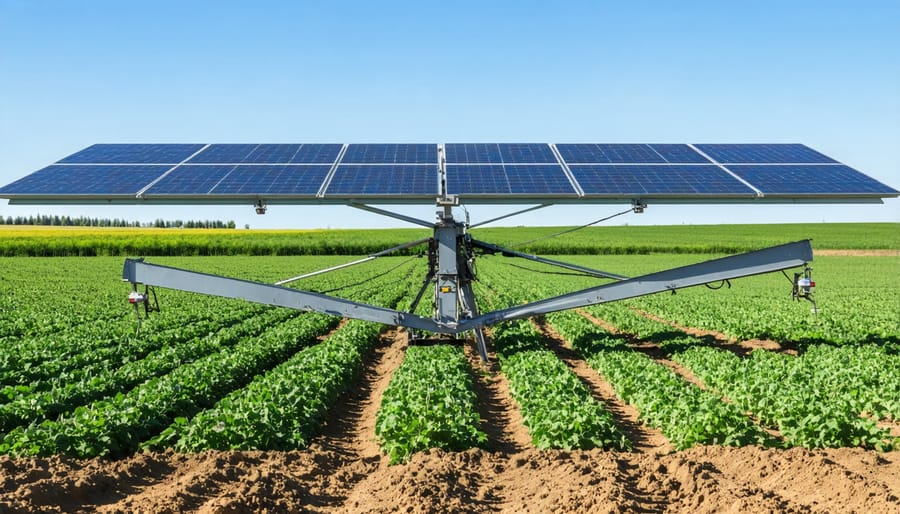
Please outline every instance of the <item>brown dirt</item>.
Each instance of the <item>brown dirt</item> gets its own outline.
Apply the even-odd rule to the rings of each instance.
[[[531,449],[510,453],[477,449],[456,453],[434,450],[415,455],[407,464],[392,466],[363,457],[342,456],[339,462],[323,448],[286,452],[209,452],[187,456],[171,453],[137,454],[121,461],[77,460],[58,457],[15,460],[0,456],[0,512],[145,512],[149,513],[338,512],[815,512],[827,513],[852,512],[890,513],[900,511],[900,456],[849,448],[826,450],[700,447],[667,455],[600,451],[540,451]]]
[[[635,452],[587,451],[540,451],[533,449],[504,379],[492,365],[480,365],[472,348],[467,349],[482,408],[481,415],[490,440],[488,448],[455,453],[436,450],[417,454],[406,464],[389,466],[374,437],[374,420],[382,393],[404,354],[403,340],[397,332],[385,334],[356,388],[334,408],[323,434],[308,450],[285,452],[140,453],[118,461],[101,459],[81,460],[62,457],[15,459],[0,455],[0,513],[130,513],[433,512],[709,512],[802,512],[825,513],[855,512],[878,513],[900,512],[900,452],[881,454],[854,448],[820,450],[707,447],[661,454],[659,444],[638,444]],[[618,404],[605,389],[603,378],[582,367],[563,345],[556,351],[607,405],[621,414],[632,406]]]

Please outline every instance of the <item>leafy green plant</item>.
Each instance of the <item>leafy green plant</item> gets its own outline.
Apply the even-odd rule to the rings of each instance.
[[[376,433],[385,452],[389,455],[391,463],[402,462],[415,452],[431,448],[441,448],[451,450],[462,450],[486,444],[487,437],[479,428],[480,420],[477,410],[477,401],[466,359],[461,348],[447,345],[409,346],[402,364],[394,374],[383,396],[376,422]]]

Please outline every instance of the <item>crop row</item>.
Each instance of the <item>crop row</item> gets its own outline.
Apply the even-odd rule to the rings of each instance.
[[[900,289],[900,276],[897,272],[897,257],[870,257],[860,258],[827,256],[815,258],[813,275],[817,283],[816,294],[819,310],[814,314],[808,301],[795,302],[790,299],[790,281],[780,274],[770,274],[736,280],[731,287],[715,291],[698,288],[681,291],[676,296],[658,295],[625,302],[683,325],[722,332],[737,340],[762,339],[799,343],[803,346],[814,343],[845,344],[875,343],[892,345],[900,351],[900,318],[896,291]]]
[[[480,419],[477,410],[477,402],[467,360],[461,348],[448,345],[412,346],[407,349],[403,362],[393,375],[383,396],[376,420],[376,435],[380,438],[382,448],[389,456],[393,464],[407,459],[412,453],[430,448],[441,448],[449,450],[461,450],[483,445],[488,438],[479,428]]]
[[[628,449],[631,443],[616,425],[610,413],[594,399],[591,393],[575,374],[550,350],[546,348],[542,337],[528,321],[513,321],[494,327],[493,342],[499,358],[500,368],[508,380],[511,394],[520,408],[524,422],[536,448],[562,448],[566,449],[599,447],[604,448]]]
[[[895,444],[888,431],[877,427],[875,420],[861,416],[857,404],[851,400],[853,391],[833,383],[831,387],[821,387],[828,382],[833,382],[834,378],[827,370],[806,365],[805,358],[758,350],[751,352],[750,357],[742,359],[727,351],[709,347],[693,347],[673,356],[674,360],[688,367],[708,385],[721,392],[742,408],[755,414],[764,423],[776,425],[788,444],[809,447],[830,447],[857,446],[886,449]],[[896,399],[896,381],[882,392]]]
[[[133,387],[151,378],[165,374],[180,366],[234,345],[244,338],[253,337],[264,332],[270,326],[296,316],[296,312],[280,309],[273,309],[258,316],[252,317],[240,323],[184,341],[170,341],[141,359],[121,363],[118,367],[99,370],[90,368],[77,370],[40,383],[41,388],[29,392],[26,388],[17,388],[18,395],[7,403],[0,405],[0,431],[7,431],[19,425],[69,412],[78,406]]]
[[[178,451],[189,452],[210,449],[259,449],[282,450],[305,447],[316,432],[327,411],[352,382],[362,367],[363,357],[378,338],[381,325],[359,321],[351,321],[329,336],[325,342],[306,348],[264,375],[260,375],[246,387],[235,391],[192,418],[180,417],[147,445],[153,447],[173,446]]]
[[[553,327],[570,342],[575,350],[610,383],[618,396],[638,409],[642,421],[662,431],[678,450],[701,444],[715,444],[737,446],[752,444],[771,444],[768,435],[733,405],[722,401],[720,397],[689,383],[672,371],[644,354],[631,349],[624,338],[605,331],[578,314],[567,312],[551,314],[548,318]]]
[[[178,324],[165,329],[147,330],[135,337],[133,323],[124,329],[132,332],[90,337],[90,334],[68,332],[29,341],[15,349],[11,348],[1,353],[6,358],[0,376],[0,383],[19,391],[42,391],[53,387],[58,382],[75,382],[86,376],[92,376],[122,364],[139,360],[163,347],[181,343],[209,335],[217,330],[231,326],[264,311],[262,306],[248,305],[243,308],[223,313],[219,319],[194,319],[190,317],[182,318]],[[0,391],[0,397],[13,398],[7,387]]]
[[[316,337],[335,325],[336,318],[314,314],[308,314],[275,326],[256,338],[243,339],[236,345],[175,369],[170,373],[148,381],[126,393],[120,393],[112,398],[96,401],[56,420],[46,420],[40,424],[16,428],[7,434],[0,445],[0,453],[45,455],[63,453],[84,457],[101,455],[118,456],[134,451],[140,443],[168,425],[176,417],[189,416],[210,405],[230,391],[242,386],[255,375],[269,368],[300,348],[314,342]]]
[[[233,391],[210,408],[200,412],[193,419],[183,416],[175,418],[170,426],[144,445],[148,447],[172,446],[181,451],[197,451],[209,449],[289,449],[305,447],[318,430],[322,420],[340,394],[344,394],[362,370],[364,359],[378,339],[382,325],[352,320],[332,333],[324,342],[303,349],[265,374],[258,375],[246,387]],[[405,293],[404,282],[395,282],[389,287],[381,286],[378,292],[367,297],[368,301],[380,305],[393,306],[400,302]],[[355,289],[353,295],[360,296],[364,290]]]

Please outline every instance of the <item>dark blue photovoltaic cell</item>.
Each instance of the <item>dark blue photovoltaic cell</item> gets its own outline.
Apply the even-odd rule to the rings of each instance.
[[[261,164],[287,164],[291,163],[303,144],[259,144],[242,162],[246,163]],[[339,149],[334,153],[334,157],[328,162],[332,163],[335,159],[340,148],[340,145],[335,145]]]
[[[343,146],[342,144],[303,144],[290,161],[291,164],[333,164],[336,160]],[[261,147],[268,146],[277,146],[275,145],[260,145]],[[263,161],[252,161],[255,162],[265,162]]]
[[[656,163],[689,164],[710,163],[708,160],[685,144],[557,144],[556,146],[564,160],[569,164],[652,164]]]
[[[202,194],[247,195],[269,194],[276,195],[300,195],[315,196],[323,183],[331,165],[181,165],[145,192],[147,196],[158,195],[195,195]]]
[[[332,164],[336,159],[343,145],[338,144],[213,144],[188,161],[189,164],[294,164]]]
[[[431,144],[350,144],[342,159],[342,164],[437,164],[437,145]]]
[[[583,163],[587,164],[600,163],[666,163],[665,159],[646,144],[557,144],[556,146],[564,160],[569,164]]]
[[[556,163],[558,162],[548,144],[541,143],[539,144],[499,144],[501,155],[504,163]]]
[[[154,180],[169,170],[172,166],[162,165],[133,165],[129,166],[107,165],[51,165],[27,176],[0,189],[0,194],[31,195],[134,195]]]
[[[146,195],[165,194],[206,194],[220,181],[234,169],[236,165],[182,165],[177,167],[156,183],[146,191]]]
[[[678,164],[706,164],[711,162],[686,144],[654,144],[647,145],[651,148],[669,163]]]
[[[242,165],[237,167],[230,173],[212,190],[210,194],[260,194],[283,195],[315,196],[322,185],[331,167],[330,165],[277,165],[273,166],[257,165]]]
[[[802,144],[695,144],[694,146],[716,161],[723,164],[734,163],[758,164],[775,163],[838,163],[838,162]]]
[[[524,195],[533,196],[550,195],[554,196],[565,195],[575,195],[576,192],[560,165],[453,165],[447,164],[447,183],[448,195]]]
[[[59,164],[176,164],[183,161],[205,146],[201,144],[96,144],[58,161]]]
[[[586,195],[679,195],[684,196],[709,195],[754,195],[754,191],[717,166],[713,165],[573,165],[569,168]]]
[[[785,194],[796,195],[882,194],[896,194],[898,191],[861,173],[854,169],[843,165],[728,165],[727,168],[767,195],[781,195]]]
[[[541,143],[453,143],[445,145],[445,154],[447,163],[474,164],[532,163],[558,163],[556,158],[548,144]]]
[[[193,164],[202,163],[225,164],[231,164],[240,163],[259,145],[255,144],[212,144],[190,159],[188,163]]]
[[[449,143],[445,145],[445,157],[447,163],[503,163],[499,148],[497,144],[477,143]]]
[[[438,195],[438,169],[437,165],[339,165],[325,193],[328,196],[390,195]]]

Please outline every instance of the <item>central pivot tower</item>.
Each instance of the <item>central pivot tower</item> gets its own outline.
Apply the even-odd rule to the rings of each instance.
[[[452,199],[439,199],[434,228],[434,235],[429,245],[429,269],[423,286],[412,307],[414,311],[430,282],[434,282],[433,319],[444,326],[457,327],[462,320],[478,318],[479,314],[471,284],[476,278],[472,239],[467,233],[467,224],[456,220],[452,213],[452,207],[457,203]],[[479,327],[474,330],[480,354],[484,359],[488,358],[483,330]],[[417,335],[411,329],[410,336],[411,341],[418,339]]]

